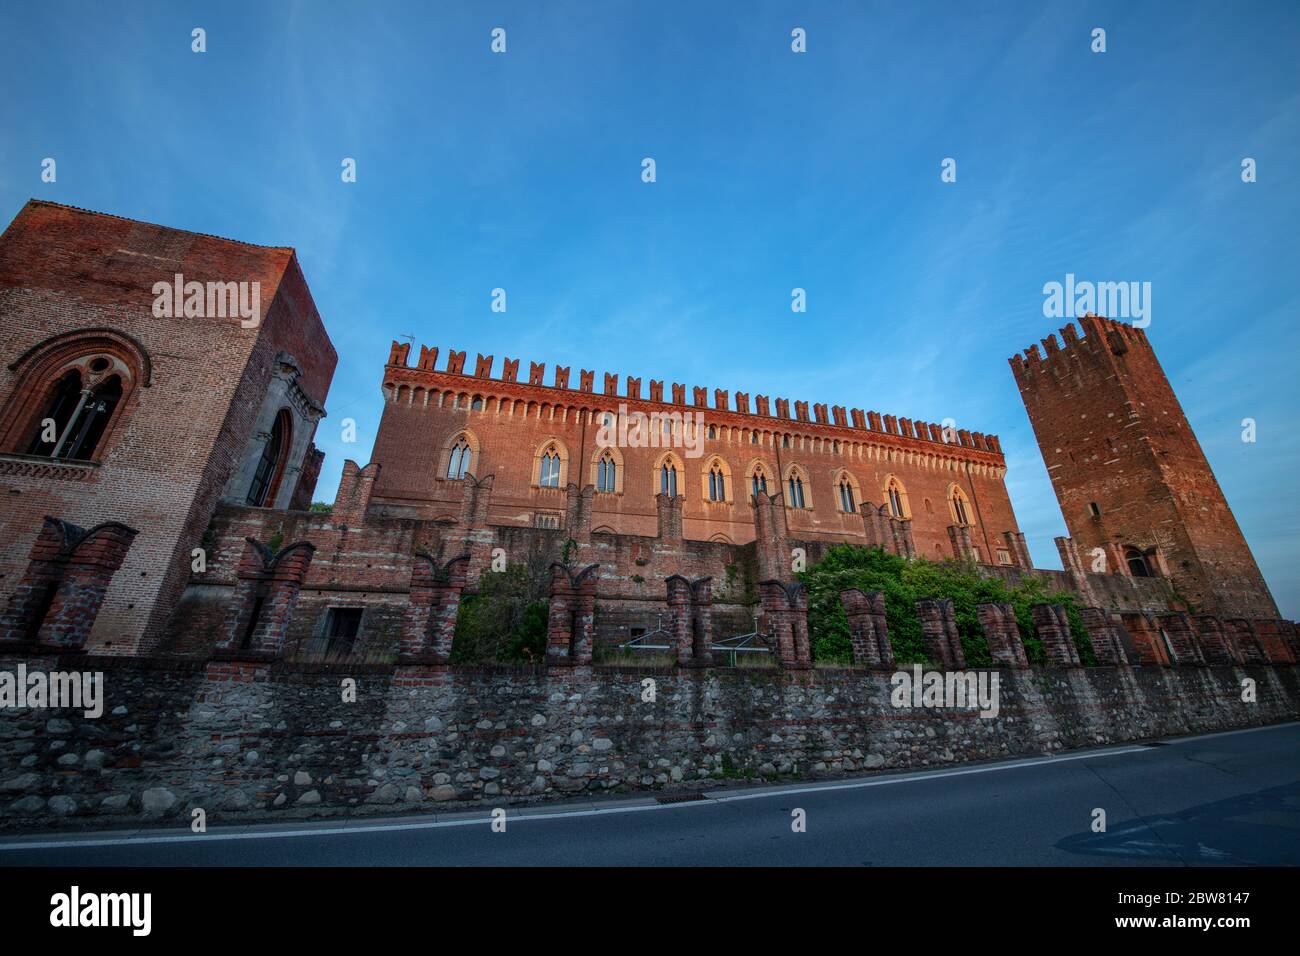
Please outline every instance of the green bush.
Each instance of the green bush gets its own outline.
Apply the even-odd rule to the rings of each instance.
[[[887,624],[896,664],[936,664],[927,658],[915,601],[928,598],[953,599],[956,623],[969,667],[988,667],[993,663],[974,609],[981,603],[1011,603],[1030,662],[1041,663],[1044,657],[1029,608],[1038,602],[1064,605],[1074,640],[1084,664],[1096,663],[1073,593],[1061,591],[1049,592],[1042,579],[1030,575],[1014,587],[1000,578],[983,576],[971,566],[951,561],[938,563],[922,559],[906,560],[878,549],[844,544],[831,547],[820,562],[799,575],[808,590],[810,635],[814,660],[844,664],[853,663],[847,619],[838,595],[847,588],[857,588],[863,592],[880,591],[885,595]]]
[[[495,662],[535,662],[544,658],[549,608],[537,576],[524,564],[513,564],[501,572],[485,573],[480,576],[478,593],[464,596],[459,610],[451,655],[454,664],[479,664]]]

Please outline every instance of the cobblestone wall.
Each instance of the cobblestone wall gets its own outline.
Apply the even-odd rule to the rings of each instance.
[[[102,657],[78,660],[77,669],[104,672],[103,716],[88,719],[80,711],[0,708],[0,826],[16,830],[153,821],[187,827],[193,808],[205,809],[208,824],[510,803],[569,795],[714,786],[728,778],[805,779],[869,770],[914,768],[1286,721],[1300,717],[1300,669],[1274,666],[1036,668],[1000,671],[1000,714],[987,720],[970,711],[894,708],[890,701],[890,671],[820,670],[791,674],[765,669],[673,670],[598,668],[479,670],[436,668],[305,669],[302,665],[166,661]],[[0,671],[69,669],[48,658],[0,659]],[[1243,702],[1242,683],[1249,677],[1257,687],[1257,702]],[[348,680],[355,681],[355,702],[344,701]]]

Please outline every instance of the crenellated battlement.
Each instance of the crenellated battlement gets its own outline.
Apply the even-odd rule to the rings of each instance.
[[[1087,313],[1077,321],[1085,334],[1081,335],[1073,322],[1060,329],[1061,341],[1054,332],[1041,340],[1042,352],[1038,344],[1031,345],[1008,360],[1018,381],[1025,375],[1032,375],[1048,366],[1055,360],[1066,360],[1079,354],[1081,349],[1091,355],[1098,344],[1106,343],[1113,354],[1121,354],[1131,348],[1152,349],[1144,330],[1131,324]]]
[[[759,395],[754,395],[752,409],[750,393],[737,391],[733,395],[725,389],[692,386],[689,403],[685,384],[673,383],[666,399],[663,379],[648,382],[648,398],[642,396],[642,377],[622,376],[616,372],[604,372],[599,393],[594,390],[597,382],[595,370],[579,370],[577,393],[629,401],[674,405],[690,409],[703,409],[760,419],[860,430],[1002,455],[999,436],[858,409]],[[466,370],[466,352],[449,350],[442,371],[437,368],[439,349],[420,346],[419,360],[414,370],[408,365],[412,344],[393,341],[387,368],[419,371],[439,376],[453,376],[497,382],[514,386],[538,387],[571,392],[569,367],[554,366],[551,385],[545,382],[546,364],[530,361],[527,382],[519,381],[520,359],[505,358],[499,378],[493,376],[494,356],[478,354],[471,375]]]

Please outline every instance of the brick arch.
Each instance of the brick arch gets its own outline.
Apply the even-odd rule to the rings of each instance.
[[[142,345],[133,337],[111,329],[93,328],[53,336],[30,348],[9,365],[9,369],[17,373],[14,387],[0,413],[0,450],[24,454],[61,381],[71,370],[78,370],[83,385],[103,386],[116,374],[121,385],[121,394],[95,446],[95,460],[103,460],[111,449],[122,425],[139,402],[139,390],[151,386],[152,367],[150,357]],[[91,370],[90,361],[101,357],[108,359],[109,367],[102,371]]]

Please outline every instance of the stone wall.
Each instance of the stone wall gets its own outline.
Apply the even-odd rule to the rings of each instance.
[[[68,711],[0,709],[0,826],[16,829],[158,821],[186,826],[193,808],[204,808],[210,825],[303,817],[509,803],[582,793],[647,792],[679,786],[715,786],[724,778],[806,779],[864,770],[917,768],[1295,720],[1300,714],[1300,669],[1274,666],[1002,668],[999,716],[984,720],[971,711],[893,708],[888,670],[822,669],[800,672],[589,667],[493,669],[367,666],[325,668],[279,663],[169,661],[115,657],[45,658],[0,658],[0,672],[26,668],[103,671],[107,701],[98,720]],[[1242,681],[1257,683],[1257,703],[1242,702]],[[356,702],[343,702],[344,680],[356,681]],[[655,701],[643,701],[644,678],[655,680]]]

